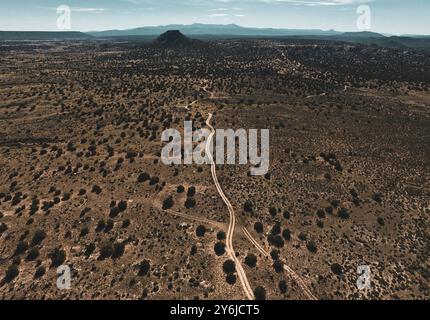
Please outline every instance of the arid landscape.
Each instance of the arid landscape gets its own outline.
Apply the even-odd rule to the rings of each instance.
[[[0,41],[0,299],[206,299],[267,299],[274,300],[329,299],[430,299],[430,53],[423,51],[335,41],[292,39],[233,39],[191,40],[172,32],[152,43],[130,39],[55,41]],[[170,127],[183,132],[184,120],[193,121],[194,129],[270,129],[270,170],[265,176],[250,176],[250,165],[166,165],[161,162],[162,132]],[[57,288],[57,267],[64,265],[71,268],[71,286],[68,291]],[[371,273],[370,287],[360,290],[358,267],[367,265]]]

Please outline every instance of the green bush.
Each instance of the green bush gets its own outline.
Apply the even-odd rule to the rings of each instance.
[[[201,225],[197,227],[196,231],[196,235],[199,237],[203,237],[205,235],[206,231],[206,227],[202,225]]]
[[[217,256],[221,256],[225,254],[225,244],[221,242],[217,242],[214,247],[214,250]]]
[[[164,200],[163,203],[163,210],[167,210],[172,208],[174,204],[173,198],[170,196]]]
[[[13,264],[14,265],[10,265],[6,271],[5,278],[4,276],[4,281],[8,283],[12,281],[14,279],[19,275],[19,270],[17,266]]]
[[[32,240],[31,241],[31,246],[39,245],[45,238],[46,237],[46,233],[42,230],[37,230],[33,236]]]
[[[147,260],[145,260],[141,262],[139,266],[138,276],[142,277],[147,275],[150,269],[150,262]]]
[[[234,273],[236,270],[235,266],[235,262],[232,260],[228,260],[224,262],[223,267],[223,271],[227,274]]]
[[[49,255],[49,256],[51,259],[51,265],[54,267],[58,267],[63,264],[66,259],[66,254],[64,250],[59,248],[55,248]]]
[[[255,299],[258,300],[266,300],[266,291],[263,287],[259,286],[260,287],[255,288],[254,293]]]
[[[260,234],[264,232],[264,228],[262,223],[260,222],[256,222],[254,225],[254,230],[258,233]]]
[[[248,254],[245,258],[245,264],[252,268],[255,268],[257,263],[257,257],[253,254],[252,253]]]

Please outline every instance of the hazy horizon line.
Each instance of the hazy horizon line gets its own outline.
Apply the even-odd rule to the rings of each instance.
[[[210,26],[236,26],[244,28],[261,29],[286,30],[291,30],[304,31],[308,30],[325,31],[332,31],[341,33],[354,32],[358,33],[361,32],[367,32],[378,33],[383,35],[402,36],[412,35],[419,36],[428,36],[428,34],[422,33],[396,33],[383,31],[369,30],[358,30],[354,29],[346,30],[341,30],[330,28],[331,29],[319,28],[305,28],[283,27],[276,27],[270,26],[258,27],[246,25],[242,25],[235,23],[228,23],[224,24],[220,23],[208,23],[194,22],[189,24],[179,23],[175,23],[152,25],[135,26],[120,28],[93,29],[91,30],[80,30],[76,29],[66,30],[39,29],[23,30],[9,29],[11,30],[4,29],[0,29],[0,31],[5,32],[73,32],[90,33],[95,32],[116,31],[124,31],[138,29],[143,28],[166,27],[174,25],[181,26],[191,26],[196,24]]]

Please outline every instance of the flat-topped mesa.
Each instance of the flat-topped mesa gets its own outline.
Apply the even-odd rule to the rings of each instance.
[[[200,43],[200,41],[191,39],[187,37],[178,30],[169,30],[159,36],[153,43],[155,45],[165,47],[186,47],[195,45],[199,43]]]
[[[155,44],[165,46],[179,46],[188,45],[193,41],[184,35],[178,30],[170,30],[160,35],[154,42]]]

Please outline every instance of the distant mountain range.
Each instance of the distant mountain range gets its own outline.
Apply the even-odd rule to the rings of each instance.
[[[32,32],[0,31],[0,40],[74,40],[97,39],[111,39],[115,38],[128,39],[138,39],[144,41],[152,41],[162,34],[170,30],[179,30],[185,35],[191,38],[200,39],[249,38],[258,38],[309,39],[318,40],[339,41],[365,44],[393,48],[411,48],[430,51],[430,36],[420,35],[409,35],[397,36],[385,35],[373,32],[341,32],[334,30],[304,29],[290,29],[256,28],[244,27],[233,24],[224,25],[214,24],[202,24],[197,23],[189,25],[178,25],[152,26],[123,30],[117,30],[97,31],[84,33],[80,32]]]
[[[85,33],[72,31],[62,32],[58,31],[58,32],[31,31],[0,31],[0,40],[68,40],[87,39],[94,38],[90,35]]]
[[[315,29],[304,30],[298,29],[285,29],[263,28],[252,28],[239,26],[235,24],[222,25],[216,24],[200,24],[196,23],[191,25],[176,25],[154,26],[123,30],[112,30],[96,32],[87,33],[95,37],[107,37],[130,36],[150,36],[159,35],[169,30],[179,30],[187,36],[201,36],[205,35],[216,36],[292,36],[315,35],[319,35],[324,36],[341,34],[341,32],[330,30],[327,31]]]

